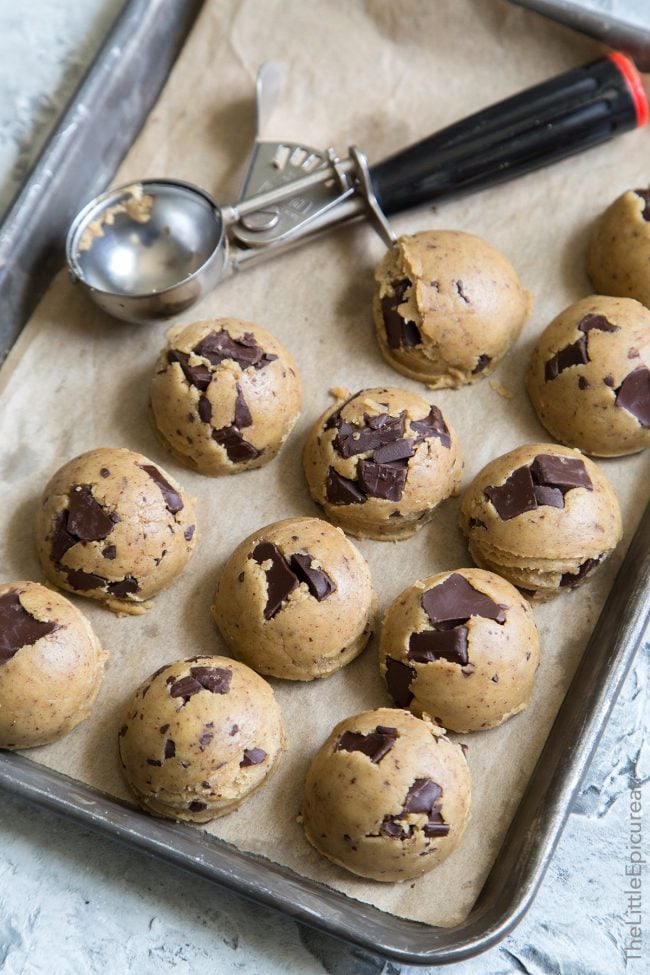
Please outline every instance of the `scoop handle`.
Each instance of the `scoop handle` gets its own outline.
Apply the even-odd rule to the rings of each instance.
[[[453,195],[485,188],[531,171],[605,141],[617,135],[648,122],[648,101],[639,75],[631,60],[618,51],[536,85],[460,121],[399,152],[370,169],[370,178],[378,203],[385,213],[390,214]]]

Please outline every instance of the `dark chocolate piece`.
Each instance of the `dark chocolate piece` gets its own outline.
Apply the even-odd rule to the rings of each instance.
[[[99,472],[101,477],[104,478],[108,478],[110,475],[110,471],[107,467],[102,467]]]
[[[641,214],[645,221],[650,221],[650,187],[646,189],[637,189],[633,192],[644,201],[644,208]]]
[[[535,497],[538,505],[546,505],[560,508],[564,508],[564,496],[562,492],[559,488],[542,485],[535,485],[534,489]]]
[[[149,757],[146,761],[148,765],[155,767],[161,767],[162,765],[162,761],[155,759],[151,759]]]
[[[235,426],[230,426],[213,430],[211,435],[213,439],[225,449],[228,457],[234,463],[239,463],[249,461],[255,459],[260,456],[260,451],[244,439],[239,429]]]
[[[481,372],[490,364],[492,357],[486,354],[482,354],[478,357],[477,364],[472,371],[472,375],[475,375]]]
[[[443,792],[442,788],[427,777],[415,780],[407,793],[402,810],[399,814],[384,817],[379,831],[392,838],[405,839],[413,835],[413,825],[400,822],[407,814],[422,814],[427,815],[427,821],[422,829],[426,837],[441,837],[448,834],[450,827],[443,819],[440,810]]]
[[[532,464],[530,470],[536,484],[551,487],[557,487],[564,493],[574,488],[583,487],[591,491],[593,486],[582,459],[557,455],[548,455],[542,454],[536,456]]]
[[[189,525],[184,531],[184,539],[189,542],[193,537],[195,532],[196,526],[194,525]]]
[[[203,685],[193,676],[187,676],[176,680],[170,684],[169,689],[170,696],[173,698],[183,697],[183,703],[186,704],[192,696],[198,693],[203,689]]]
[[[263,749],[256,747],[256,748],[244,750],[244,757],[240,763],[240,767],[248,767],[262,763],[267,756],[267,754]]]
[[[198,800],[194,800],[188,804],[188,810],[195,812],[199,812],[207,809],[207,804]]]
[[[52,560],[56,563],[60,562],[64,555],[71,547],[77,543],[78,539],[67,531],[68,510],[62,510],[56,517],[53,528],[51,540],[51,554]]]
[[[109,560],[115,560],[117,552],[115,545],[110,545],[105,547],[102,551],[102,556]]]
[[[300,582],[304,582],[307,586],[311,595],[320,602],[325,599],[335,591],[336,585],[329,575],[323,569],[312,567],[313,557],[308,553],[297,553],[291,556],[290,565],[292,570]]]
[[[354,394],[338,406],[326,421],[323,427],[323,431],[330,429],[338,429],[341,424],[341,413],[345,406],[355,398],[359,394]]]
[[[404,301],[406,291],[412,286],[412,282],[407,278],[391,282],[393,296],[384,296],[380,302],[387,339],[389,347],[395,349],[402,347],[413,347],[422,343],[421,335],[415,323],[406,320],[397,310]]]
[[[14,656],[22,647],[32,645],[58,628],[54,622],[38,620],[23,607],[18,593],[13,589],[0,596],[0,666],[4,664]]]
[[[267,586],[267,602],[263,612],[266,620],[272,619],[280,609],[283,602],[298,585],[298,580],[279,549],[270,542],[259,541],[249,557],[261,565],[266,561],[271,561],[270,567],[265,570]]]
[[[549,360],[545,363],[545,381],[551,381],[566,369],[576,365],[586,364],[590,361],[587,349],[587,338],[585,334],[582,338],[560,350]]]
[[[563,573],[560,580],[560,587],[573,587],[599,563],[599,559],[589,558],[582,563],[576,573]]]
[[[375,450],[402,438],[405,430],[405,414],[403,410],[398,417],[393,417],[386,413],[374,417],[364,416],[364,426],[358,426],[342,421],[338,428],[338,432],[333,441],[333,447],[345,459],[361,453]]]
[[[278,358],[276,355],[267,353],[259,346],[251,333],[246,333],[238,339],[233,339],[225,329],[218,332],[211,332],[195,346],[193,350],[195,354],[207,358],[215,367],[225,360],[232,360],[238,363],[242,370],[251,367],[259,370]]]
[[[202,688],[214,693],[223,695],[229,693],[232,679],[232,672],[230,669],[213,666],[200,666],[190,668],[190,676],[199,683]]]
[[[429,630],[411,634],[407,654],[408,659],[416,662],[425,663],[432,662],[439,659],[444,659],[452,663],[463,665],[468,664],[467,635],[467,627],[459,626],[453,629],[445,630]]]
[[[124,598],[139,591],[140,587],[138,581],[134,578],[130,576],[126,576],[123,580],[112,582],[107,585],[107,591],[118,598]]]
[[[345,477],[337,472],[334,468],[330,467],[326,483],[326,496],[329,503],[336,505],[341,505],[365,503],[366,497],[357,482]]]
[[[358,481],[366,496],[397,502],[401,500],[407,476],[407,465],[397,466],[398,462],[394,464],[379,464],[369,460],[360,460],[357,467]]]
[[[240,385],[236,383],[236,388],[237,394],[235,403],[234,418],[234,426],[241,430],[252,425],[253,421],[242,391]]]
[[[99,588],[105,588],[107,584],[108,580],[105,578],[93,573],[89,573],[79,569],[70,569],[64,566],[59,566],[60,570],[64,572],[70,585],[75,589],[79,591],[87,591]]]
[[[203,393],[199,398],[198,405],[198,414],[203,423],[210,423],[212,416],[212,405],[210,401]]]
[[[408,707],[414,696],[409,686],[416,676],[415,670],[406,664],[391,657],[386,657],[386,671],[385,678],[388,691],[397,705],[404,708]]]
[[[501,625],[506,619],[504,607],[496,603],[487,595],[477,590],[460,574],[454,572],[440,584],[424,592],[421,598],[421,604],[434,628],[446,630],[467,622],[472,615],[494,620]]]
[[[434,405],[432,405],[428,414],[423,420],[411,420],[411,429],[418,433],[416,444],[429,437],[436,436],[440,440],[443,446],[449,448],[451,445],[451,440],[449,432],[440,410]]]
[[[175,757],[176,750],[174,741],[168,738],[165,743],[164,754],[165,759],[167,759]]]
[[[66,528],[67,532],[80,541],[96,541],[105,539],[114,529],[115,523],[104,510],[97,500],[93,497],[91,487],[87,485],[75,485],[69,492],[68,514]]]
[[[201,751],[204,751],[206,747],[210,744],[214,737],[214,732],[209,731],[205,731],[199,738],[199,746]]]
[[[409,458],[414,454],[414,442],[409,439],[401,439],[382,446],[374,451],[372,460],[377,464],[381,465]]]
[[[615,382],[614,377],[610,374],[608,374],[608,375],[604,377],[603,382],[607,387],[613,388],[615,384]]]
[[[209,368],[202,363],[194,365],[189,365],[189,354],[176,350],[170,350],[167,354],[167,360],[169,364],[178,363],[182,370],[186,379],[190,385],[193,385],[202,391],[206,390],[210,383],[211,377],[211,372]]]
[[[636,417],[642,427],[646,428],[650,427],[650,370],[645,367],[639,367],[628,375],[616,391],[616,405],[626,410]]]
[[[336,746],[337,751],[344,750],[350,753],[358,751],[370,758],[372,764],[378,764],[391,749],[399,736],[396,728],[381,726],[377,726],[374,732],[366,734],[349,731],[343,733]]]
[[[182,510],[184,506],[182,499],[178,493],[166,480],[155,465],[138,465],[141,469],[145,471],[156,484],[161,492],[166,506],[170,513],[175,514]]]
[[[586,377],[580,376],[578,379],[578,385],[581,390],[585,390],[585,389],[589,388],[590,384]]]
[[[537,508],[532,477],[529,467],[525,466],[515,469],[502,486],[490,486],[485,489],[485,493],[495,508],[501,520],[509,520],[523,513]]]
[[[578,330],[587,333],[592,330],[597,330],[607,332],[616,332],[620,330],[619,327],[614,325],[607,320],[605,316],[591,313],[585,316],[576,326]]]

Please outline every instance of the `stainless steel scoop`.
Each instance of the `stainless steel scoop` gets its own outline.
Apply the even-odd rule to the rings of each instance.
[[[365,213],[388,246],[395,239],[385,215],[423,203],[495,184],[596,144],[648,121],[648,103],[634,64],[616,52],[585,67],[573,69],[446,128],[370,169],[362,150],[351,146],[348,157],[340,160],[331,148],[324,152],[291,142],[264,142],[259,139],[279,92],[279,67],[270,61],[261,67],[257,81],[258,133],[239,202],[219,207],[204,189],[173,179],[149,179],[110,190],[85,205],[69,229],[66,248],[71,277],[82,284],[96,303],[119,320],[142,323],[172,317],[199,301],[224,275],[292,247],[331,225]]]

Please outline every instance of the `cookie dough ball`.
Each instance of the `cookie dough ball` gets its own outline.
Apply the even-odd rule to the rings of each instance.
[[[621,539],[622,531],[619,505],[611,486],[596,464],[575,450],[548,444],[527,444],[492,461],[479,472],[463,497],[460,512],[460,526],[467,538],[471,555],[479,566],[502,575],[531,599],[543,600],[581,584],[604,562]]]
[[[462,464],[458,439],[439,409],[418,395],[395,388],[371,388],[350,396],[344,391],[333,391],[338,397],[337,403],[325,412],[312,428],[304,450],[303,463],[312,499],[322,506],[327,516],[349,534],[381,540],[407,538],[427,522],[440,502],[458,493]]]
[[[138,688],[128,708],[125,721],[118,734],[120,757],[125,777],[139,804],[155,815],[180,821],[204,823],[234,810],[268,779],[285,747],[285,738],[280,710],[269,684],[244,665],[223,656],[201,656],[168,664],[157,671]]]
[[[470,775],[462,749],[447,738],[443,729],[404,710],[383,708],[350,717],[339,723],[312,761],[306,778],[302,814],[307,839],[324,856],[358,875],[380,881],[400,881],[415,878],[441,863],[460,843],[470,812]]]
[[[102,681],[106,655],[86,618],[63,596],[33,582],[17,582],[0,586],[0,748],[27,748],[52,742],[71,730],[89,715]]]
[[[294,518],[275,523],[259,530],[247,538],[230,557],[220,578],[213,608],[214,617],[231,651],[240,659],[260,673],[292,680],[309,680],[327,676],[350,662],[365,648],[373,628],[376,604],[368,565],[357,549],[340,530],[321,520],[313,518]]]
[[[186,326],[160,355],[151,387],[151,405],[156,426],[164,442],[178,460],[203,474],[212,475],[229,474],[265,465],[277,454],[292,429],[301,409],[302,393],[296,366],[288,351],[268,332],[256,325],[229,317],[196,322]]]
[[[595,289],[602,294],[623,297],[635,298],[650,308],[650,187],[627,192],[618,197],[602,215],[596,224],[587,247],[587,271]]]
[[[531,296],[522,286],[512,265],[499,251],[480,238],[464,232],[439,230],[400,237],[380,263],[375,274],[377,284],[373,304],[374,319],[381,352],[388,363],[400,373],[433,387],[456,387],[475,382],[491,372],[518,336],[530,310]]]
[[[170,475],[143,455],[121,448],[100,448],[81,455],[61,467],[46,486],[37,520],[37,544],[44,572],[53,583],[66,590],[101,601],[116,613],[137,614],[149,609],[148,600],[173,581],[188,561],[195,544],[195,518],[193,502]]]
[[[512,585],[493,573],[479,569],[461,569],[431,576],[410,586],[390,605],[383,623],[379,652],[381,673],[397,706],[411,709],[417,716],[432,715],[436,722],[457,732],[467,732],[496,727],[525,708],[530,699],[539,659],[539,641],[531,607]]]
[[[577,302],[555,318],[542,334],[534,350],[527,378],[528,393],[541,422],[552,435],[565,444],[598,456],[617,456],[637,452],[650,445],[650,371],[646,363],[650,363],[650,311],[634,299],[593,296]]]

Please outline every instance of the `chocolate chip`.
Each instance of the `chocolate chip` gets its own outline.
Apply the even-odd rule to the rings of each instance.
[[[211,370],[202,363],[195,365],[189,365],[189,354],[176,350],[170,350],[167,354],[167,360],[170,364],[177,363],[179,364],[188,383],[198,388],[199,390],[204,391],[208,388],[211,378]]]
[[[327,598],[336,588],[335,584],[329,575],[322,569],[312,566],[313,558],[309,553],[295,553],[290,560],[290,567],[300,582],[304,582],[307,586],[311,595],[320,602]]]
[[[485,594],[476,589],[460,573],[453,573],[440,584],[424,592],[421,598],[421,604],[433,627],[440,630],[446,630],[468,622],[471,616],[478,616],[493,620],[502,625],[506,620],[505,608]]]
[[[391,657],[386,657],[386,671],[385,678],[388,691],[397,705],[404,708],[408,707],[414,696],[409,686],[416,676],[415,670],[406,664]]]
[[[202,422],[206,423],[210,423],[212,416],[212,405],[209,399],[203,394],[199,397],[198,406],[198,413]]]
[[[56,623],[38,620],[22,606],[19,594],[13,589],[0,596],[0,666],[4,664],[14,656],[22,647],[32,645],[58,628]]]
[[[489,679],[496,684],[499,683],[499,678],[497,674],[495,674]]]
[[[374,417],[364,416],[364,426],[356,425],[343,421],[339,425],[337,434],[333,441],[333,447],[341,456],[347,459],[358,454],[376,450],[387,444],[392,443],[404,436],[406,412],[402,411],[397,418],[384,413]]]
[[[326,483],[326,495],[328,502],[334,505],[341,505],[365,503],[366,497],[357,482],[345,477],[337,472],[334,468],[330,467],[329,470]]]
[[[115,526],[114,522],[95,498],[89,485],[76,485],[70,490],[69,497],[68,513],[66,531],[80,541],[96,541],[105,539],[113,530]]]
[[[605,385],[611,388],[614,387],[615,383],[614,377],[610,374],[608,374],[608,375],[604,377],[603,382]]]
[[[51,556],[54,562],[58,563],[69,549],[77,543],[78,539],[67,530],[68,516],[68,510],[62,510],[56,517],[53,528],[51,543]]]
[[[421,663],[433,662],[439,659],[443,659],[456,664],[465,665],[468,661],[467,638],[467,629],[464,625],[454,629],[446,630],[429,630],[411,634],[407,654],[408,659]]]
[[[401,439],[385,445],[375,450],[372,458],[375,463],[381,465],[400,460],[410,458],[414,452],[414,444],[412,440],[406,439]]]
[[[184,539],[189,542],[193,538],[195,531],[196,525],[189,525],[184,531]]]
[[[586,333],[592,330],[597,330],[607,332],[616,332],[620,330],[619,327],[610,323],[604,315],[595,314],[591,313],[583,317],[576,327],[583,332]]]
[[[633,192],[644,201],[644,208],[641,215],[645,221],[650,221],[650,187],[647,189],[637,189]]]
[[[401,500],[407,476],[406,465],[400,466],[394,465],[378,464],[368,460],[360,460],[357,468],[359,483],[366,496],[397,502]]]
[[[200,750],[203,751],[210,743],[214,737],[214,732],[205,732],[199,737],[199,742]]]
[[[103,557],[109,560],[115,560],[117,552],[115,545],[109,545],[102,550]]]
[[[591,491],[593,486],[584,463],[581,459],[556,455],[549,455],[541,454],[536,456],[530,468],[531,473],[536,484],[559,488],[564,493],[574,488],[581,487]]]
[[[159,731],[161,734],[165,734],[169,728],[171,724],[167,723],[160,726]]]
[[[122,725],[118,733],[118,737],[124,737],[126,734],[128,730],[128,725],[124,724],[125,725]]]
[[[263,762],[267,755],[267,753],[262,749],[257,747],[252,749],[245,749],[243,758],[240,763],[240,767],[247,767],[259,764]]]
[[[249,557],[260,564],[270,560],[271,566],[265,570],[267,586],[267,601],[264,611],[264,617],[268,620],[272,619],[280,609],[283,602],[298,585],[298,580],[282,554],[276,546],[269,542],[262,541],[257,544]]]
[[[175,757],[176,749],[175,743],[172,739],[167,739],[165,743],[164,754],[165,759],[169,759]]]
[[[404,301],[406,291],[412,286],[412,282],[407,278],[391,282],[393,296],[384,296],[381,300],[381,309],[389,347],[395,349],[402,347],[413,347],[421,343],[422,339],[419,330],[415,324],[406,320],[397,310]]]
[[[190,667],[190,674],[193,679],[197,681],[202,688],[209,691],[214,694],[219,694],[223,695],[229,693],[232,679],[232,670],[225,668],[208,666]]]
[[[355,400],[357,393],[347,399],[338,407],[334,411],[328,418],[323,427],[323,431],[330,429],[339,428],[341,424],[341,412],[354,398]]]
[[[573,587],[596,566],[598,565],[600,560],[597,558],[595,559],[589,558],[582,563],[576,573],[563,573],[560,580],[560,587]]]
[[[106,478],[110,476],[110,471],[107,467],[102,467],[99,472],[102,478]]]
[[[241,430],[242,429],[251,426],[253,422],[252,417],[246,402],[240,385],[236,383],[236,390],[237,394],[235,403],[234,418],[234,426]]]
[[[562,492],[559,488],[550,487],[543,485],[534,485],[535,498],[538,505],[546,505],[560,508],[564,508],[564,496]]]
[[[478,358],[476,367],[472,371],[472,375],[476,375],[485,369],[489,365],[493,358],[485,354],[481,354]]]
[[[624,380],[616,392],[616,405],[626,410],[636,417],[642,427],[646,428],[650,427],[650,370],[645,367],[639,367],[629,374]]]
[[[237,724],[233,724],[228,735],[232,737],[239,731],[239,727]]]
[[[551,381],[566,369],[576,365],[586,364],[590,361],[587,350],[587,338],[586,335],[573,343],[560,350],[549,360],[545,363],[545,381]]]
[[[246,462],[255,459],[260,456],[260,451],[244,439],[239,429],[235,426],[230,426],[212,430],[212,439],[224,448],[230,461],[234,463]]]
[[[69,569],[63,566],[59,566],[60,570],[64,572],[70,585],[75,589],[79,591],[88,591],[99,588],[104,588],[107,584],[108,580],[105,578],[93,573],[89,573],[78,569]]]
[[[443,446],[449,448],[451,445],[451,438],[447,427],[440,410],[434,405],[432,405],[428,414],[424,419],[418,420],[411,420],[411,429],[418,433],[416,444],[427,438],[434,436],[440,440]]]
[[[146,761],[148,765],[156,767],[160,767],[162,766],[162,762],[160,760],[147,758]]]
[[[422,829],[426,837],[438,837],[447,835],[450,829],[449,824],[445,823],[440,811],[442,800],[443,790],[438,784],[427,778],[421,778],[414,781],[407,793],[402,810],[399,814],[385,817],[380,828],[381,832],[390,837],[402,839],[410,837],[413,832],[413,825],[399,822],[408,814],[423,814],[427,816],[427,821]]]
[[[578,385],[581,390],[586,390],[584,389],[589,388],[590,384],[588,380],[583,376],[578,377]]]
[[[140,587],[138,581],[134,578],[130,576],[126,576],[123,580],[112,582],[107,585],[107,591],[118,598],[124,598],[139,591]]]
[[[183,703],[186,704],[192,696],[200,692],[204,688],[198,680],[191,676],[187,676],[174,681],[170,686],[169,691],[171,698],[183,697]]]
[[[259,346],[251,333],[246,333],[238,339],[233,339],[225,329],[218,332],[211,332],[195,346],[193,350],[196,355],[206,358],[216,367],[225,360],[231,360],[237,362],[242,370],[250,367],[260,369],[277,359],[277,355],[267,353]]]
[[[509,520],[525,512],[536,509],[537,505],[531,473],[529,467],[523,466],[515,470],[506,480],[503,485],[487,487],[484,492],[495,508],[501,520]]]
[[[357,751],[369,757],[373,764],[378,764],[391,749],[399,736],[396,728],[377,726],[374,732],[366,734],[349,731],[345,731],[335,746],[337,751],[345,750],[349,753]]]
[[[188,804],[188,810],[195,812],[199,812],[207,809],[207,804],[196,800],[194,800]]]
[[[160,489],[166,506],[170,513],[175,514],[182,510],[184,506],[183,502],[179,494],[166,480],[158,469],[153,465],[137,465],[144,470]]]

